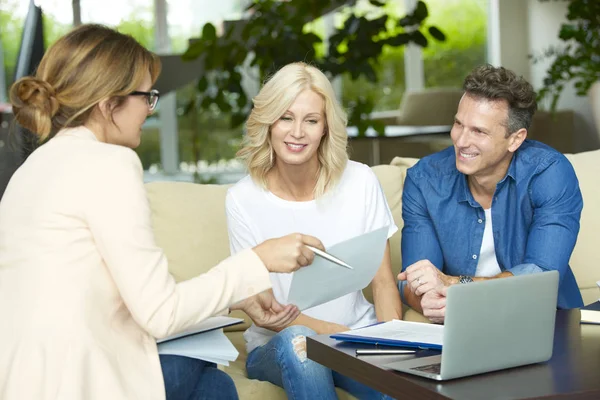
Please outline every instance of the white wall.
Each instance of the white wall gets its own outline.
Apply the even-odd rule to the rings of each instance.
[[[558,35],[562,23],[566,21],[566,15],[568,2],[562,1],[552,1],[542,2],[538,0],[490,0],[490,16],[497,15],[499,19],[496,23],[490,22],[490,28],[496,26],[497,32],[490,32],[491,43],[497,47],[490,50],[490,55],[495,56],[489,60],[494,64],[499,64],[511,69],[528,79],[537,90],[541,88],[550,60],[534,63],[530,56],[540,55],[548,47],[561,44]],[[566,87],[561,96],[557,107],[562,110],[573,110],[575,114],[575,148],[577,152],[600,148],[600,134],[596,132],[590,103],[588,97],[581,97],[576,95],[573,87]],[[547,108],[547,104],[540,104],[540,108]]]
[[[558,38],[561,23],[566,21],[568,2],[562,1],[555,1],[541,2],[537,0],[528,0],[529,12],[528,22],[529,30],[529,54],[537,55],[550,46],[563,44]],[[585,96],[577,96],[573,87],[571,85],[562,92],[557,108],[574,110],[576,114],[576,124],[575,147],[576,151],[583,151],[595,149],[600,147],[600,135],[596,132],[589,98]],[[545,72],[550,64],[550,60],[545,60],[537,63],[530,62],[531,82],[536,88],[541,87],[545,76]]]
[[[496,40],[498,64],[510,69],[531,82],[529,54],[528,10],[527,1],[519,0],[490,0],[490,7],[495,9],[495,11],[490,10],[490,14],[494,11],[497,15],[498,21],[496,25],[500,32]]]

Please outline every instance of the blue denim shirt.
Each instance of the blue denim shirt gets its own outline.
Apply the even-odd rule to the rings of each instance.
[[[577,178],[572,165],[561,153],[539,142],[526,140],[515,153],[506,175],[497,185],[492,201],[493,237],[497,261],[502,271],[509,271],[516,275],[552,270],[558,270],[560,278],[557,308],[574,308],[583,306],[583,301],[574,276],[568,263],[577,239],[583,202]],[[465,176],[456,169],[454,148],[452,147],[435,154],[425,157],[408,170],[404,186],[402,212],[404,223],[402,234],[402,254],[403,270],[418,260],[427,259],[449,276],[475,275],[485,227],[485,212],[472,196]]]

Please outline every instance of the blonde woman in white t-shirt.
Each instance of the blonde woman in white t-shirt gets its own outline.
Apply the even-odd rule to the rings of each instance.
[[[303,63],[293,63],[282,68],[264,86],[254,100],[254,107],[247,122],[247,133],[238,156],[246,163],[249,174],[228,191],[226,203],[231,249],[235,254],[264,240],[293,232],[300,232],[318,237],[326,247],[385,226],[389,227],[388,238],[397,230],[377,178],[366,165],[348,160],[347,149],[346,116],[336,99],[330,82],[320,70]],[[375,306],[369,303],[360,290],[304,311],[291,323],[255,324],[244,333],[249,354],[246,365],[249,378],[268,381],[284,388],[289,399],[336,399],[336,385],[359,398],[385,398],[381,393],[306,358],[306,336],[343,331],[374,323],[402,317],[400,297],[391,268],[390,248],[388,242],[382,264],[372,283]],[[278,303],[287,304],[292,274],[271,273],[273,292]]]

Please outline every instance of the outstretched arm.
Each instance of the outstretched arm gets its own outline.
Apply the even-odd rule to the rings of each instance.
[[[378,321],[389,321],[393,319],[402,319],[402,306],[398,289],[395,278],[392,271],[389,239],[386,246],[382,263],[377,273],[372,282],[372,287],[375,309]]]

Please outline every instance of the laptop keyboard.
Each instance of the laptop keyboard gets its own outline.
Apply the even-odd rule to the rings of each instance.
[[[412,368],[410,369],[414,370],[435,374],[440,374],[441,368],[441,363],[435,363],[437,364],[433,364],[422,366]]]

